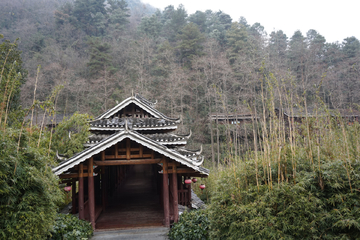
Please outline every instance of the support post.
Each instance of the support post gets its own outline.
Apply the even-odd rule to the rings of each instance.
[[[177,167],[175,163],[174,162],[173,169],[172,179],[173,189],[173,204],[174,218],[174,222],[178,222],[179,215],[178,208],[178,191],[177,174]]]
[[[168,176],[168,162],[166,158],[164,156],[163,159],[163,201],[164,213],[165,223],[165,227],[170,227],[170,218],[169,214],[170,212],[169,205],[169,195]]]
[[[83,220],[85,219],[84,206],[84,188],[83,171],[83,163],[79,164],[79,186],[78,197],[79,205],[78,203],[79,209],[79,219]]]
[[[95,231],[95,201],[94,186],[93,167],[93,159],[92,156],[89,160],[88,165],[88,174],[89,172],[88,181],[88,197],[89,209],[90,221],[93,228]]]
[[[188,207],[191,208],[191,184],[187,184],[188,186],[187,185],[188,189]]]
[[[76,181],[75,179],[72,183],[72,214],[76,214]]]

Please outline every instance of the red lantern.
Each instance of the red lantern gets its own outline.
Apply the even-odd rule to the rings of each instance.
[[[191,184],[192,182],[192,180],[190,179],[186,179],[185,182],[185,184]]]
[[[192,180],[193,183],[196,183],[197,181],[196,177],[195,179],[194,177]]]
[[[71,186],[68,186],[64,187],[64,190],[67,192],[71,191]]]
[[[202,184],[198,187],[202,190],[205,189],[205,184]]]

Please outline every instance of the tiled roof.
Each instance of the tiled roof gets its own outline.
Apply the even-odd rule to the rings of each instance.
[[[126,121],[129,129],[138,130],[148,130],[171,129],[177,129],[177,125],[176,121],[162,119],[156,118],[127,118],[109,117],[111,118],[97,119],[90,122],[90,130],[111,130],[109,131],[123,130],[125,127]]]
[[[163,145],[186,145],[188,139],[190,135],[191,134],[187,135],[165,134],[142,134],[145,136]],[[89,135],[89,139],[85,144],[86,147],[91,146],[110,136],[109,134],[94,134],[90,136]]]
[[[119,111],[132,103],[136,105],[142,109],[146,111],[156,118],[162,119],[170,121],[180,122],[180,118],[172,118],[168,117],[153,107],[157,104],[156,103],[152,103],[144,98],[139,94],[135,94],[135,96],[130,97],[126,99],[111,109],[107,111],[101,115],[95,118],[95,120],[103,119],[105,118],[109,118],[113,116]]]
[[[135,131],[128,129],[123,130],[125,131],[120,131],[113,134],[94,145],[88,148],[66,160],[62,162],[56,167],[52,169],[55,174],[59,175],[63,173],[82,162],[99,153],[119,142],[127,138],[140,144],[171,159],[184,165],[202,174],[208,175],[210,171],[204,168],[200,167],[204,159],[203,156],[196,155],[189,157],[183,155],[174,149],[167,148],[167,147]]]

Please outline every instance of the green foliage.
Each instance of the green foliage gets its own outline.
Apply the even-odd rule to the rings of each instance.
[[[233,64],[241,53],[245,53],[246,52],[248,47],[249,47],[248,42],[248,35],[245,26],[236,22],[232,24],[230,29],[226,32],[227,37],[228,57],[231,64]]]
[[[192,23],[190,23],[183,28],[181,32],[182,33],[177,36],[180,41],[179,45],[176,47],[179,49],[180,53],[180,58],[186,66],[191,66],[191,60],[196,56],[200,56],[204,54],[202,51],[203,48],[202,43],[204,42],[205,38],[203,34],[201,33],[196,25]]]
[[[55,130],[53,137],[53,141],[52,148],[56,151],[69,157],[73,156],[74,154],[79,152],[83,150],[84,148],[83,144],[87,141],[90,134],[88,120],[91,118],[86,114],[82,114],[74,113],[68,120],[64,120],[58,124]]]
[[[105,36],[105,33],[109,31],[116,35],[118,31],[122,31],[129,22],[128,18],[130,17],[126,1],[122,0],[110,0],[106,2],[109,6],[105,7],[105,1],[89,0],[79,0],[72,3],[68,2],[62,6],[59,10],[55,11],[55,21],[58,27],[67,23],[69,23],[78,29],[83,31],[90,36]]]
[[[56,216],[57,206],[62,199],[62,194],[58,187],[58,179],[52,172],[50,165],[54,164],[51,157],[48,156],[46,147],[36,145],[37,141],[37,136],[28,132],[22,133],[20,148],[17,149],[20,130],[7,128],[6,131],[0,131],[0,239],[42,239],[46,238],[51,230]]]
[[[100,38],[91,38],[87,41],[90,47],[90,59],[87,65],[89,69],[90,75],[93,77],[99,76],[102,72],[107,71],[113,72],[114,70],[113,66],[112,66],[110,53],[111,47],[112,46],[107,43],[103,43]]]
[[[189,212],[185,212],[180,215],[179,223],[174,223],[174,226],[170,229],[169,236],[170,240],[180,240],[184,239],[191,240],[202,240],[209,239],[209,226],[210,222],[206,210],[194,210]]]
[[[161,32],[161,27],[162,27],[157,14],[153,14],[152,16],[142,18],[142,20],[139,27],[140,28],[140,32],[145,34],[148,36],[155,38],[159,36]],[[160,12],[157,13],[160,14]]]
[[[53,231],[51,234],[51,240],[73,240],[84,239],[82,240],[89,239],[93,234],[93,230],[90,222],[78,219],[76,216],[69,214],[57,214],[57,215]]]
[[[174,6],[170,5],[164,9],[161,20],[163,24],[163,31],[162,35],[168,40],[171,42],[175,42],[177,36],[186,24],[187,13],[183,5],[181,3],[176,10],[175,10]]]
[[[316,122],[313,118],[309,120],[309,137],[306,133],[307,124],[303,125],[302,133],[299,137],[296,150],[287,142],[279,149],[274,138],[270,156],[263,152],[258,152],[259,157],[255,157],[254,153],[250,153],[244,161],[233,160],[232,164],[216,171],[207,181],[214,184],[207,184],[207,191],[211,191],[211,203],[208,209],[210,222],[210,233],[212,239],[358,239],[360,235],[360,212],[359,205],[360,193],[358,189],[360,182],[360,167],[357,150],[359,146],[356,140],[359,130],[359,124],[348,126],[339,127],[337,122],[333,124],[325,124],[332,121],[319,118]],[[321,136],[321,145],[316,145],[318,136]],[[265,162],[261,162],[264,158]]]
[[[17,41],[11,42],[5,39],[0,45],[0,116],[3,110],[4,111],[6,107],[13,110],[19,107],[20,103],[20,88],[25,82],[27,75],[27,71],[23,68],[22,64],[22,60],[20,56],[21,52],[18,49]],[[0,34],[0,39],[4,38]]]

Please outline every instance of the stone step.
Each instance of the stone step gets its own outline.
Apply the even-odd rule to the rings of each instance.
[[[122,240],[168,240],[167,234],[168,234],[169,229],[165,227],[151,227],[149,228],[125,229],[113,230],[100,231],[96,231],[95,230],[94,235],[91,239],[92,240],[98,240],[102,239],[107,240],[113,240],[117,239]]]

